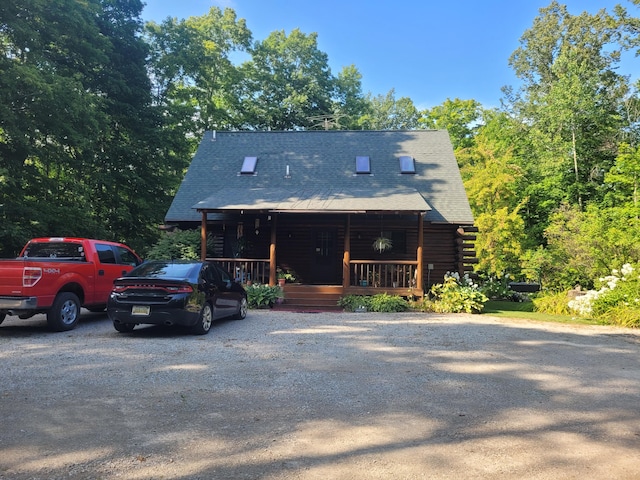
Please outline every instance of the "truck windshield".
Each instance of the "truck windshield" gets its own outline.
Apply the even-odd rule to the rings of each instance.
[[[27,247],[24,253],[24,257],[37,258],[60,258],[71,259],[81,261],[85,261],[84,249],[81,243],[46,242],[48,243],[30,243]]]

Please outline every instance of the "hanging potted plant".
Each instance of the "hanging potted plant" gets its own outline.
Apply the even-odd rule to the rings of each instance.
[[[392,246],[392,240],[388,238],[381,235],[375,239],[372,245],[373,249],[379,253],[382,253],[386,251],[391,250]]]

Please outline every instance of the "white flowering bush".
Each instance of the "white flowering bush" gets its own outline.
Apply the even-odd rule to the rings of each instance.
[[[443,283],[434,285],[430,291],[431,299],[425,299],[425,309],[443,313],[458,313],[462,312],[471,313],[480,313],[483,309],[485,304],[488,300],[487,296],[479,290],[478,284],[473,281],[467,273],[461,278],[457,272],[446,272]]]
[[[596,289],[588,291],[583,295],[569,301],[568,305],[570,309],[582,316],[600,318],[610,323],[620,324],[630,326],[640,326],[640,276],[637,268],[627,262],[620,270],[614,269],[610,275],[599,279],[596,283]]]

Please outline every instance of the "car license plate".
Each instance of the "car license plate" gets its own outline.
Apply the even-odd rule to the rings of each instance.
[[[150,306],[133,305],[132,310],[132,315],[144,316],[148,316],[150,313]]]

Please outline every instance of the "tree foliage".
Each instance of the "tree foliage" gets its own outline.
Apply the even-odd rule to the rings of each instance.
[[[413,103],[411,99],[407,97],[402,97],[396,100],[395,90],[391,89],[386,95],[376,95],[368,94],[366,98],[369,106],[365,114],[361,116],[358,123],[362,129],[369,130],[387,130],[414,129],[418,127],[420,118],[420,113]]]
[[[317,48],[317,33],[307,35],[295,28],[288,36],[284,31],[274,31],[263,41],[258,41],[250,48],[251,60],[242,65],[243,81],[242,95],[247,127],[258,129],[288,130],[313,127],[316,117],[326,115],[332,112],[331,101],[334,88],[334,79],[329,68],[327,55]]]
[[[239,69],[231,60],[231,56],[248,49],[252,38],[244,19],[237,19],[235,12],[230,7],[223,10],[213,6],[206,15],[184,19],[167,18],[160,25],[150,21],[146,26],[146,38],[151,48],[151,59],[150,66],[155,102],[165,107],[175,121],[188,127],[187,133],[199,138],[204,130],[239,128],[245,123],[239,103],[237,86],[241,80]]]
[[[474,100],[463,100],[456,98],[452,100],[447,98],[443,103],[430,109],[426,109],[419,120],[421,127],[431,129],[444,129],[448,131],[451,138],[454,149],[464,148],[468,148],[473,145],[476,132],[480,124],[482,112],[482,108],[480,103]]]
[[[541,10],[509,59],[521,87],[505,87],[501,109],[485,109],[474,99],[446,98],[442,104],[419,110],[410,97],[397,98],[393,88],[384,94],[362,91],[362,75],[354,64],[332,75],[327,54],[319,50],[317,33],[274,31],[264,39],[254,40],[245,19],[238,19],[234,10],[214,7],[201,16],[142,24],[140,0],[24,0],[0,5],[0,191],[0,255],[13,255],[29,237],[44,235],[89,235],[125,241],[142,253],[159,238],[158,228],[203,131],[212,129],[283,130],[336,129],[446,129],[450,135],[479,231],[476,246],[479,272],[491,275],[508,273],[541,280],[555,290],[589,282],[625,262],[638,262],[640,154],[640,86],[621,71],[621,55],[626,51],[640,52],[640,21],[623,7],[573,15],[556,0]]]
[[[138,250],[157,234],[153,225],[159,223],[168,204],[174,168],[162,145],[158,130],[163,124],[150,104],[150,92],[145,60],[148,46],[140,39],[142,3],[137,1],[94,0],[85,2],[26,0],[0,9],[0,127],[1,131],[0,216],[3,226],[0,236],[0,254],[13,255],[29,237],[44,235],[96,236],[118,240],[127,240]]]

